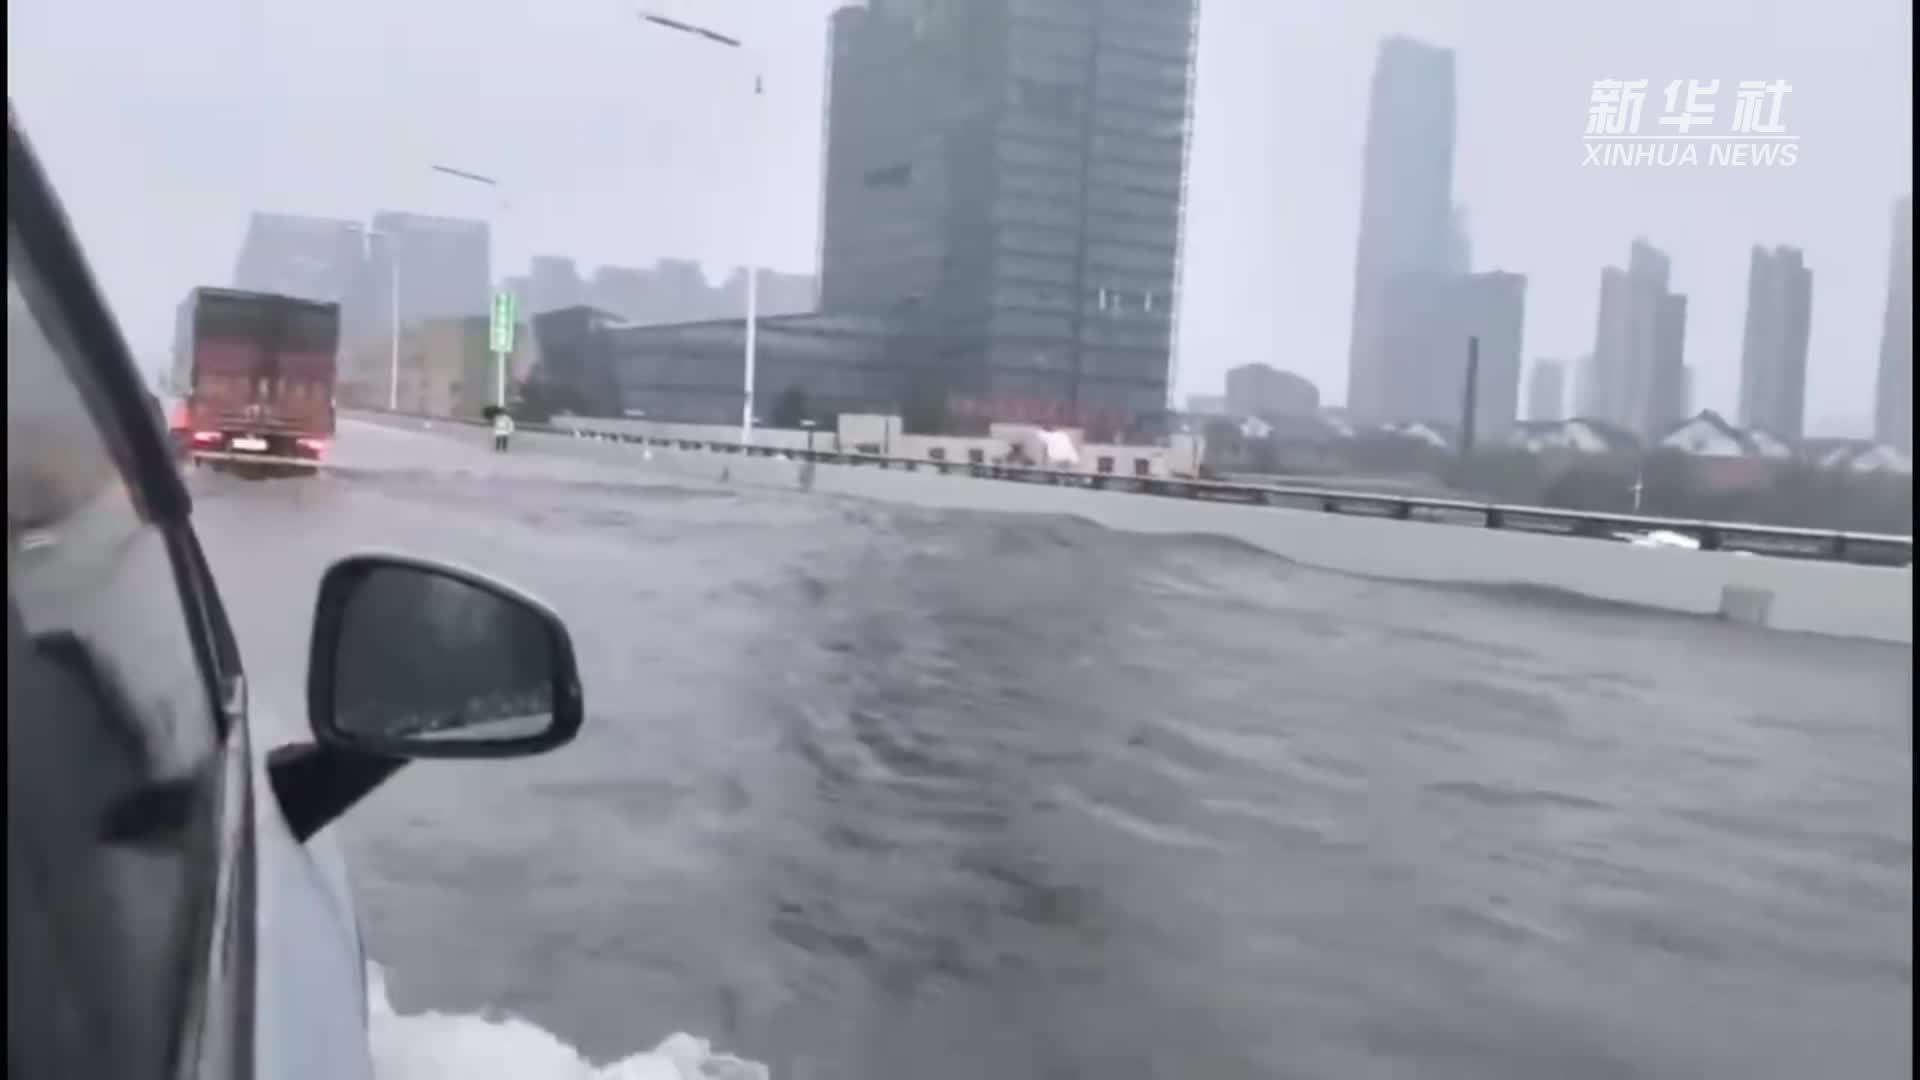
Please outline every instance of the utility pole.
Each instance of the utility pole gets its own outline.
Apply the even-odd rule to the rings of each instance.
[[[376,240],[385,245],[388,274],[389,338],[389,350],[388,411],[398,412],[398,384],[401,316],[400,309],[400,270],[396,238],[392,234],[367,227],[363,232],[368,241],[368,257],[372,256]]]

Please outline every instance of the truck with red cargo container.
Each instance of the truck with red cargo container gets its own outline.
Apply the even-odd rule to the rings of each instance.
[[[187,346],[176,360],[175,382],[185,390],[184,437],[194,457],[218,467],[238,465],[249,471],[310,470],[323,458],[335,431],[335,389],[340,323],[340,305],[265,293],[202,286],[189,297]]]

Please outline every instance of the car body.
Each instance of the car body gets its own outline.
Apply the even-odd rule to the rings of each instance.
[[[193,525],[191,500],[169,447],[168,424],[145,388],[9,103],[8,504],[8,1027],[9,1075],[357,1080],[370,1077],[367,966],[344,860],[326,828],[414,757],[511,757],[551,749],[571,739],[584,713],[569,640],[553,612],[487,577],[414,559],[364,554],[341,559],[322,578],[306,684],[311,737],[267,747],[254,727],[240,652]],[[489,661],[509,650],[514,683],[446,691],[415,675],[417,640],[439,641],[432,659],[461,668],[435,633],[433,606],[407,599],[423,596],[467,621],[478,611]],[[437,710],[536,694],[552,706],[546,727],[511,737],[412,736],[401,722],[424,701]]]

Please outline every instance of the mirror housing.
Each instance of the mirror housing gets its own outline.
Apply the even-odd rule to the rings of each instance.
[[[518,757],[546,752],[573,740],[583,722],[583,698],[570,637],[561,619],[541,602],[484,575],[435,562],[394,555],[361,554],[339,560],[323,574],[316,605],[309,661],[307,696],[310,724],[319,745],[387,759]]]

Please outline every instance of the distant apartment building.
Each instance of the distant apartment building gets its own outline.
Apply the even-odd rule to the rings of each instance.
[[[1456,205],[1450,214],[1449,227],[1449,245],[1446,272],[1453,275],[1464,275],[1472,272],[1472,251],[1468,213],[1464,205]]]
[[[359,222],[298,215],[256,212],[251,215],[237,255],[233,277],[234,288],[337,303],[345,301],[365,259],[364,227]]]
[[[1319,410],[1321,394],[1312,382],[1299,375],[1256,362],[1232,368],[1225,375],[1225,409],[1232,416],[1270,418],[1311,416]]]
[[[1565,391],[1570,399],[1569,419],[1592,418],[1596,410],[1595,390],[1596,380],[1593,375],[1593,358],[1590,354],[1583,354],[1569,368],[1566,373],[1567,386]]]
[[[1526,395],[1527,404],[1526,419],[1530,422],[1555,422],[1566,419],[1567,397],[1566,366],[1559,360],[1540,358],[1534,362],[1528,375]]]
[[[1456,425],[1464,418],[1469,341],[1478,338],[1478,367],[1475,382],[1475,429],[1479,438],[1503,438],[1517,419],[1526,287],[1525,275],[1497,271],[1457,276],[1442,274],[1400,274],[1387,281],[1376,308],[1384,317],[1378,360],[1386,379],[1375,406],[1393,421]]]
[[[397,274],[399,321],[403,326],[433,320],[486,315],[492,290],[489,225],[483,221],[391,211],[375,213],[371,226],[376,235],[368,275],[379,285],[392,285],[392,275]],[[371,290],[384,298],[387,289]],[[387,301],[381,300],[383,316]]]
[[[756,272],[756,311],[767,316],[806,314],[814,312],[818,308],[817,281],[812,275],[787,273],[762,269]],[[742,315],[746,308],[747,270],[737,267],[714,291],[717,309],[701,317],[722,318]]]
[[[821,290],[823,312],[917,312],[936,358],[921,375],[946,405],[946,422],[965,426],[1034,415],[1116,430],[1165,415],[1180,257],[1197,22],[1196,0],[977,0],[971,3],[876,0],[832,16],[822,199]]]
[[[649,321],[641,318],[641,311],[646,302],[652,277],[652,270],[630,266],[608,265],[595,270],[585,286],[587,305],[617,315],[626,320],[640,322]]]
[[[746,310],[745,271],[737,269],[718,285],[709,282],[699,264],[689,260],[664,260],[651,267],[603,266],[588,277],[579,273],[571,259],[545,255],[532,260],[527,274],[510,279],[523,315],[530,316],[586,305],[634,324],[653,325],[741,317]],[[763,316],[809,313],[816,307],[816,279],[810,275],[764,270],[758,271],[757,310]]]
[[[341,405],[385,408],[392,392],[400,410],[424,415],[478,418],[484,408],[496,401],[497,359],[491,348],[488,316],[480,315],[462,318],[427,320],[404,325],[396,351],[383,341],[363,341],[342,348],[336,396]],[[507,357],[510,399],[516,374],[530,366],[531,337],[523,327],[516,335],[515,350]]]
[[[1785,439],[1796,440],[1804,435],[1807,370],[1812,294],[1812,275],[1800,250],[1787,247],[1767,248],[1756,246],[1751,254],[1738,407],[1739,422],[1743,427],[1758,428]]]
[[[1454,52],[1396,35],[1381,42],[1373,75],[1365,144],[1348,377],[1348,409],[1355,419],[1367,422],[1412,419],[1402,414],[1408,402],[1425,396],[1393,384],[1407,377],[1389,357],[1397,346],[1403,359],[1410,341],[1421,336],[1417,326],[1396,325],[1400,320],[1431,321],[1444,298],[1446,278],[1458,276],[1468,268],[1463,216],[1455,211],[1452,183],[1456,120]]]
[[[565,256],[541,255],[530,259],[527,273],[508,279],[507,286],[515,295],[518,313],[522,318],[580,305],[586,302],[587,284],[582,278],[573,259]]]
[[[1193,416],[1223,416],[1228,414],[1228,397],[1224,394],[1189,394],[1186,400],[1186,412]]]
[[[367,287],[368,256],[365,226],[360,222],[292,214],[256,212],[251,215],[234,264],[233,287],[342,305],[342,338],[350,339],[377,332],[383,307]]]
[[[636,306],[633,310],[613,305],[610,299],[601,302],[611,310],[622,313],[637,323],[650,325],[714,319],[741,315],[741,309],[721,310],[704,270],[697,261],[685,259],[666,259],[656,263],[644,285],[644,292],[635,298]]]
[[[1913,298],[1911,196],[1897,201],[1893,217],[1893,232],[1876,385],[1874,439],[1910,454],[1913,446],[1912,432],[1913,384],[1912,302]]]
[[[1583,375],[1583,416],[1611,423],[1644,439],[1655,440],[1686,417],[1684,349],[1686,298],[1669,290],[1670,261],[1666,255],[1643,240],[1634,241],[1627,268],[1607,267],[1602,272],[1600,302],[1593,356]]]
[[[1505,439],[1519,417],[1527,277],[1518,273],[1494,271],[1468,274],[1458,280],[1461,312],[1457,339],[1473,338],[1478,340],[1478,364],[1475,382],[1475,430],[1480,440]],[[1456,398],[1464,402],[1466,352],[1458,350],[1459,377]]]

